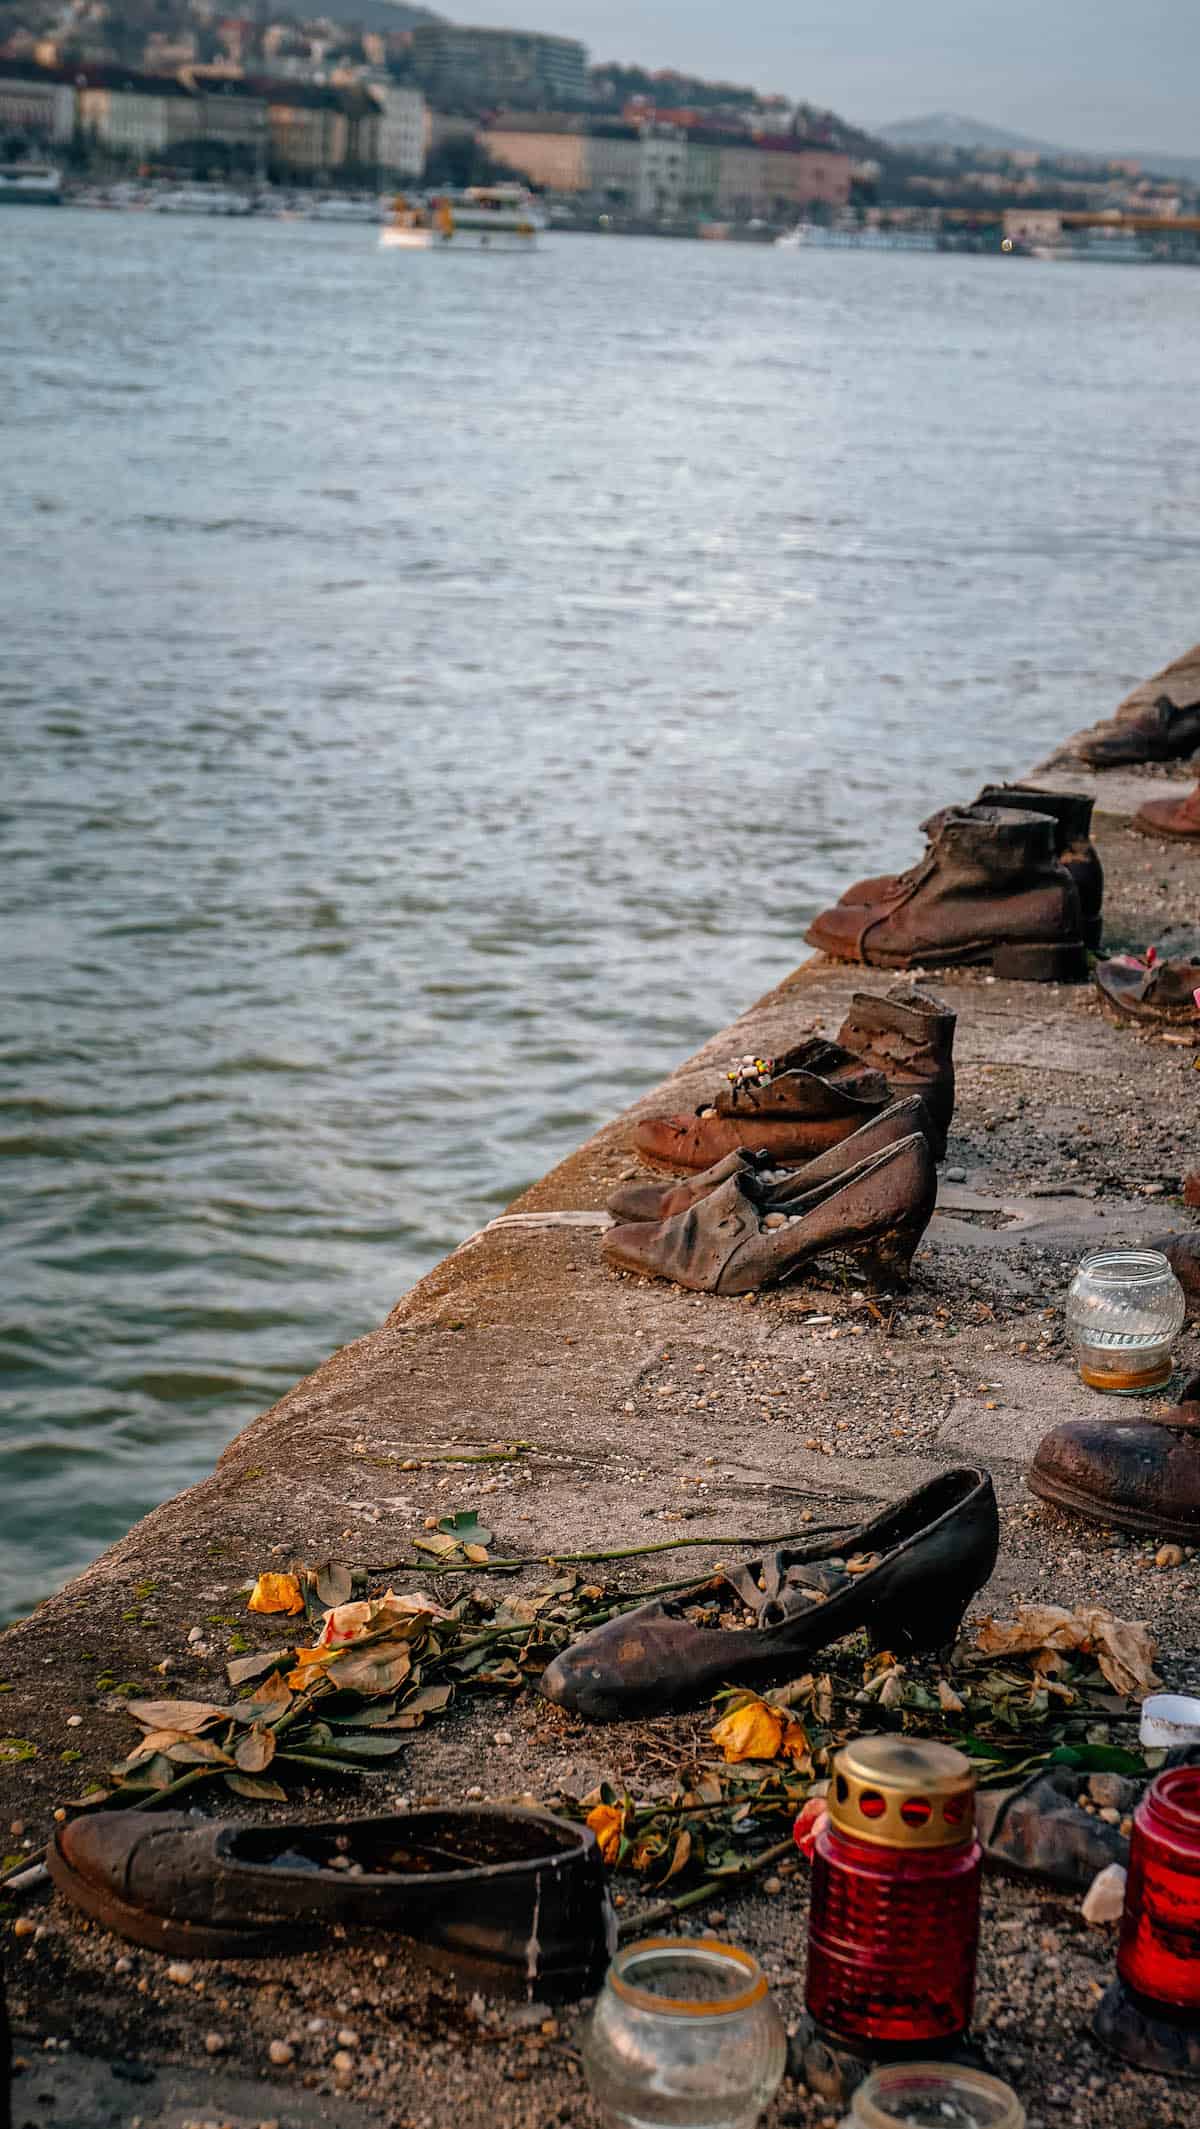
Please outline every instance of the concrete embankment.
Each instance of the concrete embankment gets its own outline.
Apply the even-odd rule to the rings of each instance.
[[[1096,1240],[1131,1241],[1191,1222],[1177,1198],[1182,1173],[1200,1164],[1195,1053],[1108,1024],[1089,988],[1007,985],[968,971],[932,981],[958,1011],[959,1103],[938,1205],[906,1297],[877,1310],[854,1284],[824,1274],[747,1302],[695,1295],[608,1272],[597,1248],[605,1194],[630,1166],[630,1127],[640,1112],[695,1105],[731,1054],[777,1051],[815,1027],[834,1032],[852,990],[888,982],[816,960],[802,965],[635,1108],[603,1130],[404,1296],[381,1329],[338,1352],[237,1437],[210,1477],[150,1515],[82,1576],[0,1640],[0,1730],[33,1748],[2,1774],[8,1850],[41,1846],[60,1801],[99,1782],[134,1739],[121,1695],[221,1697],[230,1646],[248,1628],[241,1586],[260,1570],[330,1557],[381,1568],[405,1555],[427,1516],[475,1504],[508,1554],[585,1551],[687,1536],[786,1533],[836,1499],[835,1520],[903,1492],[951,1461],[986,1464],[1002,1501],[1003,1551],[986,1609],[1023,1597],[1097,1602],[1152,1623],[1169,1684],[1196,1686],[1200,1558],[1160,1570],[1152,1546],[1075,1524],[1032,1501],[1022,1475],[1046,1426],[1097,1405],[1074,1377],[1063,1339],[1062,1300],[1073,1261]],[[162,1960],[120,1944],[37,1894],[3,1936],[19,2056],[15,2120],[54,2124],[337,2123],[589,2125],[577,2060],[578,2018],[459,2003],[393,1948],[343,1946],[270,1964],[203,1966],[172,1982]],[[990,2060],[1025,2096],[1031,2124],[1163,2125],[1182,2121],[1177,2089],[1111,2069],[1085,2036],[1086,2019],[1111,1966],[1111,1934],[1086,1930],[1072,1904],[1020,1886],[987,1889],[979,2021]],[[462,1707],[413,1737],[401,1774],[302,1797],[304,1814],[385,1808],[387,1798],[582,1794],[605,1774],[643,1788],[706,1743],[711,1714],[591,1731],[531,1697]],[[1158,776],[1101,779],[1096,835],[1107,872],[1106,939],[1115,946],[1200,947],[1200,853],[1135,835],[1127,816]],[[800,1877],[732,1903],[718,1927],[760,1954],[787,2018],[800,2011],[806,1894]],[[768,2120],[815,2125],[833,2118],[829,2106],[789,2084]],[[663,1579],[662,1556],[623,1563],[625,1588]],[[341,2028],[354,2028],[353,2070],[333,2068]],[[668,1574],[720,1556],[698,1550],[666,1556]],[[1194,1325],[1183,1358],[1200,1364]]]

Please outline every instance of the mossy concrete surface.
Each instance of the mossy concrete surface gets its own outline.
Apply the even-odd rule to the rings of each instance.
[[[1062,1304],[1073,1261],[1099,1239],[1134,1242],[1194,1222],[1180,1202],[1181,1176],[1200,1165],[1198,1051],[1109,1024],[1091,988],[1002,984],[977,971],[925,977],[957,1010],[958,1105],[939,1201],[907,1295],[879,1300],[834,1263],[774,1294],[728,1301],[611,1273],[598,1249],[606,1194],[632,1169],[631,1127],[641,1113],[696,1106],[731,1055],[776,1052],[815,1028],[834,1034],[854,989],[885,990],[891,978],[810,960],[430,1273],[372,1334],[339,1351],[232,1442],[211,1476],[159,1509],[0,1642],[0,1731],[37,1749],[2,1773],[8,1852],[40,1848],[62,1801],[101,1781],[135,1736],[121,1701],[131,1693],[220,1698],[232,1644],[272,1645],[269,1622],[246,1621],[242,1586],[260,1570],[331,1557],[380,1570],[406,1556],[426,1517],[477,1505],[508,1555],[580,1552],[710,1536],[714,1549],[658,1554],[596,1571],[633,1589],[712,1563],[731,1542],[861,1515],[952,1462],[990,1468],[1002,1504],[1003,1556],[979,1613],[1023,1597],[1098,1602],[1153,1624],[1169,1684],[1195,1687],[1200,1558],[1161,1569],[1152,1544],[1073,1522],[1033,1501],[1023,1474],[1045,1428],[1100,1403],[1076,1381],[1064,1340]],[[396,1944],[345,1945],[270,1964],[200,1966],[183,1982],[40,1893],[12,1907],[3,1938],[18,2057],[17,2124],[248,2124],[502,2122],[542,2129],[593,2124],[578,2068],[579,2014],[461,2002]],[[988,1888],[979,2023],[988,2061],[1022,2090],[1031,2124],[1170,2125],[1184,2118],[1177,2089],[1111,2069],[1087,2035],[1087,2018],[1112,1965],[1113,1932],[1085,1928],[1073,1903],[1023,1886]],[[463,1706],[412,1738],[401,1772],[300,1797],[306,1817],[385,1808],[389,1800],[583,1792],[606,1773],[645,1789],[706,1741],[712,1713],[592,1730],[528,1695],[512,1703]],[[1096,825],[1108,877],[1106,943],[1200,950],[1200,852],[1133,833],[1127,812],[1162,777],[1122,775]],[[731,1904],[719,1927],[761,1955],[789,2021],[802,2009],[805,1888],[800,1876]],[[816,2125],[838,2110],[789,2082],[768,2120]],[[164,2065],[190,2080],[176,2110]],[[1181,1363],[1200,1364],[1194,1324],[1184,1337]]]

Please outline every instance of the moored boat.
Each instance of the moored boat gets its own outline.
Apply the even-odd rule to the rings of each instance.
[[[539,233],[545,226],[545,215],[538,201],[519,183],[507,183],[436,194],[423,201],[411,201],[401,194],[396,199],[392,217],[380,233],[381,247],[407,249],[531,250],[536,246]]]
[[[62,197],[62,174],[56,167],[30,162],[0,164],[0,204],[60,204]]]

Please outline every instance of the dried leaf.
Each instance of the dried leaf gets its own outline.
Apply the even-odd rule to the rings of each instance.
[[[131,1701],[124,1703],[129,1713],[147,1731],[167,1729],[180,1734],[195,1735],[213,1721],[229,1719],[232,1710],[211,1703],[183,1700]]]
[[[275,1781],[239,1772],[226,1773],[225,1779],[226,1787],[236,1795],[256,1801],[287,1801],[286,1791]]]
[[[665,1883],[676,1876],[685,1868],[691,1857],[693,1845],[692,1833],[686,1827],[680,1833],[676,1841],[669,1866],[660,1882]]]
[[[371,1698],[394,1692],[407,1679],[412,1667],[412,1659],[407,1647],[389,1644],[382,1647],[351,1651],[338,1658],[332,1672],[339,1690],[352,1690]]]
[[[489,1558],[488,1550],[484,1545],[471,1543],[464,1545],[463,1549],[467,1560],[475,1564],[482,1564],[487,1562]]]
[[[1102,1606],[1083,1607],[1074,1612],[1055,1605],[1018,1604],[1015,1620],[1002,1623],[990,1618],[984,1622],[977,1636],[977,1645],[985,1654],[1004,1655],[1066,1650],[1094,1656],[1106,1680],[1127,1699],[1141,1697],[1162,1683],[1152,1668],[1156,1645],[1145,1624],[1120,1620]]]
[[[299,1580],[294,1574],[263,1573],[258,1576],[247,1607],[252,1613],[297,1615],[304,1610],[304,1601]]]
[[[623,1810],[607,1803],[601,1803],[589,1812],[586,1823],[596,1836],[603,1861],[611,1867],[617,1862],[624,1822]]]
[[[268,1767],[275,1755],[277,1741],[274,1731],[256,1723],[237,1743],[234,1754],[239,1769],[248,1774],[260,1774]]]
[[[710,1734],[714,1743],[722,1749],[727,1764],[748,1760],[772,1760],[778,1755],[784,1735],[785,1718],[782,1710],[754,1696],[747,1696],[715,1725]]]
[[[350,1569],[341,1564],[330,1561],[319,1565],[313,1571],[313,1580],[316,1594],[322,1606],[330,1609],[345,1605],[353,1594],[353,1577]]]
[[[937,1681],[938,1702],[942,1710],[947,1713],[963,1713],[965,1708],[964,1702],[944,1678]]]
[[[276,1650],[263,1654],[255,1654],[233,1659],[226,1665],[226,1674],[231,1686],[236,1687],[254,1680],[280,1668],[292,1660],[288,1650]]]
[[[448,1685],[425,1687],[417,1690],[403,1702],[394,1721],[395,1728],[415,1728],[422,1725],[426,1716],[442,1712],[449,1703],[453,1694],[453,1687]]]
[[[414,1549],[432,1555],[435,1559],[444,1560],[460,1555],[461,1548],[457,1540],[447,1535],[427,1534],[413,1540]]]
[[[166,1756],[174,1767],[205,1765],[224,1767],[232,1765],[231,1757],[211,1740],[193,1737],[181,1739],[166,1748]]]

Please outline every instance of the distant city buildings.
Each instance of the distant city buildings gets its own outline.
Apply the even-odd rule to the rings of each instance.
[[[492,156],[542,190],[573,196],[650,221],[717,215],[733,220],[795,220],[801,211],[818,206],[834,210],[848,206],[854,159],[834,149],[813,149],[787,136],[752,139],[648,119],[639,125],[608,124],[569,116],[507,113],[482,129],[481,138]]]
[[[441,22],[416,25],[411,34],[410,50],[414,75],[433,105],[450,110],[464,103],[480,110],[513,105],[536,109],[582,106],[589,102],[588,55],[585,45],[568,37],[518,30],[465,27]]]

